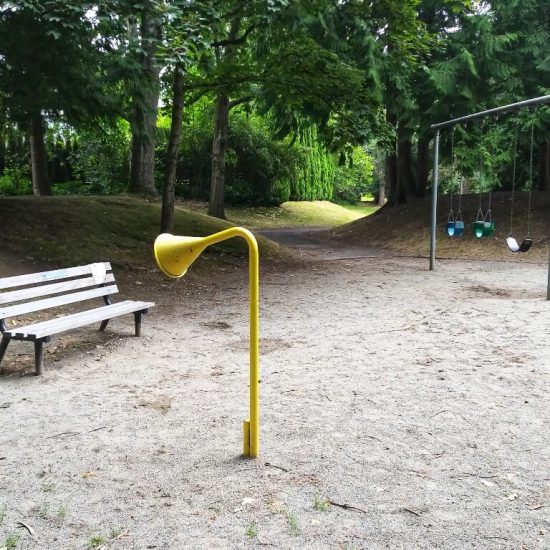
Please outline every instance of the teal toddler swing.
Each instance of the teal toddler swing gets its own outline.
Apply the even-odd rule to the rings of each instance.
[[[459,185],[459,190],[458,209],[456,215],[454,214],[453,207],[453,190],[451,186],[450,203],[450,210],[446,226],[447,233],[449,237],[462,237],[464,233],[464,222],[462,216],[462,180]],[[456,168],[456,158],[454,152],[454,127],[451,137],[452,174],[451,180],[454,180],[454,176],[456,173],[455,166]]]
[[[519,244],[513,233],[513,224],[514,208],[515,194],[516,172],[517,148],[518,129],[516,128],[513,151],[513,163],[512,186],[511,208],[510,219],[510,231],[506,240],[508,247],[511,252],[527,252],[530,248],[532,244],[532,240],[530,236],[531,200],[533,176],[533,160],[534,138],[534,120],[531,125],[530,159],[529,174],[528,212],[527,221],[527,237]]]
[[[465,225],[462,216],[462,212],[461,208],[462,202],[462,184],[461,182],[459,193],[459,200],[458,209],[455,216],[453,209],[453,194],[451,190],[451,206],[446,226],[448,237],[462,237],[464,233],[464,229]]]

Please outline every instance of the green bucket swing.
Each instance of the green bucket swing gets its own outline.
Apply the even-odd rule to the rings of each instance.
[[[493,237],[495,232],[495,223],[492,219],[492,213],[491,209],[492,199],[492,189],[489,187],[488,198],[488,206],[485,214],[483,214],[482,205],[482,194],[480,190],[479,195],[479,202],[478,211],[473,226],[473,232],[475,237],[479,239]],[[484,172],[483,167],[483,153],[480,158],[480,164],[479,168],[480,180]],[[483,137],[483,123],[481,129],[481,134]]]
[[[492,192],[489,190],[489,195],[488,208],[484,216],[481,205],[481,192],[479,195],[479,206],[476,218],[473,224],[473,231],[476,238],[480,239],[493,237],[495,230],[495,222],[492,221],[491,202]]]

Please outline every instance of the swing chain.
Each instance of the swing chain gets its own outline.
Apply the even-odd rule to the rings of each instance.
[[[486,222],[490,222],[492,221],[491,217],[492,199],[492,184],[490,180],[489,182],[488,201],[487,210],[485,215],[483,219]],[[483,151],[484,149],[482,148],[481,162],[482,162],[483,169],[483,173],[485,173],[484,158]],[[481,207],[481,193],[480,195],[480,209]]]
[[[492,195],[492,190],[490,187],[489,191],[488,204],[488,208],[486,214],[484,218],[484,221],[489,222],[491,222],[491,215]]]
[[[453,182],[458,179],[458,208],[455,220],[462,221],[462,204],[463,184],[461,176],[457,174],[456,165],[456,161],[457,157],[456,152],[454,145],[454,136],[455,128],[453,125],[452,139],[451,143],[452,147],[452,166]]]
[[[450,202],[450,211],[448,217],[448,222],[456,221],[455,220],[453,208],[453,200],[454,180],[454,176],[455,172],[454,167],[454,137],[455,127],[453,126],[451,134],[451,171]]]
[[[478,194],[479,198],[479,204],[475,222],[476,221],[484,221],[484,216],[482,208],[482,199],[481,190]]]
[[[515,194],[516,176],[517,164],[517,147],[518,143],[519,123],[519,118],[516,123],[514,138],[513,147],[513,159],[512,182],[511,207],[510,216],[510,229],[509,236],[513,236],[513,224],[514,214]]]
[[[534,117],[531,124],[530,149],[530,154],[529,177],[528,207],[527,224],[527,238],[530,238],[531,212],[531,205],[533,182],[533,167],[534,145]]]
[[[457,214],[455,219],[458,221],[463,221],[462,212],[462,204],[463,184],[461,177],[459,180],[459,201]]]
[[[482,178],[484,171],[484,165],[483,144],[484,130],[485,120],[482,120],[480,127],[480,131],[481,145],[480,149],[481,153],[479,159],[479,176],[480,182],[482,185]],[[478,212],[476,217],[476,221],[484,221],[485,219],[482,208],[482,188],[479,188],[478,194],[479,200]]]

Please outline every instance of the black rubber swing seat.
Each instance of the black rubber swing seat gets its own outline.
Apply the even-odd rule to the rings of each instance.
[[[508,246],[511,252],[527,252],[530,248],[532,244],[532,239],[526,238],[519,244],[514,236],[509,235],[506,240]]]

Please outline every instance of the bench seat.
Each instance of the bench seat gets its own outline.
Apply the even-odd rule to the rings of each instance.
[[[131,313],[140,312],[144,312],[155,305],[153,302],[129,301],[123,301],[114,304],[108,305],[53,319],[7,330],[4,334],[14,339],[34,340],[39,339],[91,324],[109,320],[115,317]]]

